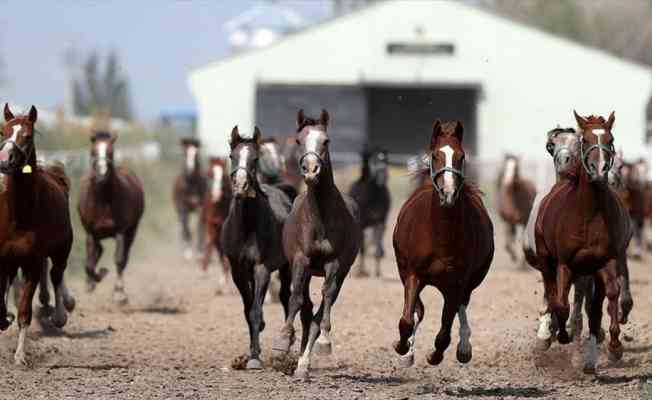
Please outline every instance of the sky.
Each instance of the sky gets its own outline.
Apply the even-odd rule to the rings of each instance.
[[[80,54],[87,54],[94,50],[104,54],[113,49],[118,53],[123,69],[129,79],[134,109],[137,118],[148,120],[155,118],[161,110],[193,108],[194,104],[188,85],[188,74],[194,68],[218,59],[229,53],[225,23],[264,0],[171,1],[167,0],[83,0],[0,0],[0,52],[4,82],[0,90],[0,99],[51,109],[62,103],[65,84],[64,53],[72,47]],[[329,15],[332,8],[330,0],[279,0],[302,16],[307,21],[317,21]]]

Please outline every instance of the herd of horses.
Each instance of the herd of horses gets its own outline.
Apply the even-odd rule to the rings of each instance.
[[[172,199],[179,218],[187,259],[199,252],[202,269],[207,270],[214,252],[222,263],[218,280],[222,292],[229,274],[241,297],[250,340],[246,369],[262,369],[260,335],[265,328],[263,309],[274,272],[280,283],[278,297],[286,317],[273,345],[274,354],[287,355],[295,341],[294,321],[299,313],[301,324],[300,354],[294,375],[308,377],[313,351],[331,354],[331,311],[357,257],[359,276],[369,276],[365,261],[365,231],[369,231],[375,250],[375,276],[380,276],[380,262],[384,255],[383,240],[391,203],[388,187],[388,152],[370,148],[363,150],[361,175],[345,194],[336,186],[329,148],[330,114],[324,109],[317,118],[298,111],[295,132],[283,146],[257,128],[245,135],[235,126],[230,135],[230,158],[210,157],[208,168],[203,169],[197,139],[182,139],[183,169],[174,182]],[[575,112],[576,128],[556,128],[548,132],[546,150],[551,155],[557,181],[547,192],[537,194],[533,184],[520,175],[518,157],[506,155],[497,182],[497,211],[507,227],[507,251],[515,262],[520,258],[541,273],[544,289],[544,305],[537,334],[538,348],[547,349],[555,339],[562,345],[581,338],[583,305],[589,321],[589,343],[584,362],[584,372],[595,373],[598,342],[606,338],[601,326],[603,301],[607,298],[610,321],[608,351],[613,359],[621,359],[620,324],[626,323],[632,307],[627,260],[630,240],[635,238],[631,256],[639,258],[643,247],[642,229],[652,198],[644,162],[626,163],[615,149],[612,128],[616,117],[580,116]],[[441,325],[426,362],[438,366],[451,342],[451,331],[456,315],[459,321],[458,361],[465,364],[472,359],[471,331],[467,315],[472,292],[484,281],[494,258],[494,227],[479,190],[467,178],[461,121],[433,123],[426,163],[414,174],[419,185],[401,207],[393,231],[393,244],[399,276],[404,287],[404,307],[398,323],[399,337],[393,346],[404,366],[414,365],[416,332],[426,313],[420,294],[426,286],[435,286],[444,297]],[[25,364],[25,336],[32,317],[32,299],[39,284],[41,306],[56,327],[63,327],[76,302],[65,285],[64,274],[73,239],[69,210],[69,181],[61,164],[42,165],[38,162],[34,139],[37,111],[33,106],[26,115],[15,116],[5,104],[0,159],[0,330],[6,330],[16,317],[7,310],[7,296],[20,268],[23,282],[17,307],[19,332],[15,363]],[[128,301],[122,278],[144,209],[143,186],[132,172],[114,163],[114,134],[96,131],[91,137],[91,169],[81,180],[78,210],[86,235],[86,270],[88,290],[93,290],[109,271],[95,268],[102,253],[102,239],[116,239],[114,302],[124,304]],[[309,290],[312,277],[323,277],[320,306],[315,311]],[[194,246],[188,216],[197,213],[196,242]],[[54,288],[55,308],[49,308],[48,274]],[[576,287],[572,315],[568,298],[571,284]],[[516,237],[519,226],[523,234],[523,249],[518,249]]]

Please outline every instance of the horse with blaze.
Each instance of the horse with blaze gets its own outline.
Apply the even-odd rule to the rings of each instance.
[[[41,283],[41,303],[48,309],[47,280],[47,258],[52,262],[50,276],[55,292],[55,308],[51,320],[55,327],[63,327],[67,321],[67,313],[73,310],[75,301],[66,288],[64,275],[73,241],[73,234],[69,212],[69,193],[70,183],[61,165],[56,165],[45,168],[37,165],[34,126],[37,120],[37,109],[32,105],[27,115],[14,116],[7,103],[4,109],[5,124],[2,130],[2,141],[0,145],[0,330],[5,331],[13,321],[13,316],[7,312],[6,294],[20,267],[25,281],[18,307],[18,342],[14,356],[15,364],[26,365],[25,346],[26,334],[32,318],[32,301],[37,285]]]
[[[542,273],[547,309],[541,320],[538,336],[540,347],[548,348],[551,342],[550,334],[553,317],[557,319],[557,339],[560,344],[569,343],[571,339],[566,329],[570,309],[568,298],[571,282],[574,277],[588,275],[593,277],[595,287],[589,317],[589,343],[583,369],[587,373],[595,372],[597,357],[597,341],[600,334],[603,302],[606,295],[609,303],[607,309],[610,316],[610,340],[608,348],[611,358],[620,359],[624,350],[619,339],[620,334],[618,301],[620,292],[618,281],[618,271],[632,235],[631,222],[628,213],[619,197],[608,185],[608,173],[612,166],[615,155],[612,130],[615,119],[614,112],[607,119],[597,116],[582,117],[575,113],[580,139],[579,159],[564,179],[560,179],[541,202],[535,226],[536,261],[532,264]]]
[[[117,277],[113,293],[113,300],[121,306],[129,301],[124,288],[123,274],[128,262],[130,250],[136,235],[138,227],[144,211],[144,191],[141,183],[134,173],[123,167],[116,166],[114,162],[114,145],[117,137],[108,132],[98,131],[91,136],[90,154],[92,163],[91,170],[81,178],[78,209],[82,225],[86,233],[86,264],[87,286],[90,293],[109,272],[105,267],[95,271],[103,252],[101,241],[113,237],[116,242],[114,261],[116,265]]]
[[[173,201],[181,226],[182,241],[185,247],[184,253],[184,257],[188,260],[192,259],[193,253],[192,236],[189,223],[190,215],[195,212],[199,215],[197,219],[197,248],[201,253],[204,243],[202,221],[200,214],[206,188],[206,182],[201,170],[200,155],[199,156],[200,141],[194,138],[183,138],[180,142],[183,154],[183,166],[182,170],[175,179],[173,187]]]
[[[437,365],[443,360],[444,353],[451,341],[451,328],[457,314],[460,325],[460,341],[457,348],[457,360],[464,364],[472,359],[471,334],[467,316],[467,310],[473,290],[481,284],[489,270],[494,254],[493,226],[481,199],[481,194],[476,188],[465,182],[465,153],[462,146],[463,127],[461,122],[444,122],[436,121],[433,127],[430,146],[430,169],[421,173],[429,174],[432,184],[418,188],[402,206],[394,229],[393,242],[399,275],[404,287],[404,308],[398,325],[400,338],[394,345],[394,349],[401,356],[401,363],[405,366],[413,365],[417,329],[424,317],[425,308],[419,294],[427,285],[434,286],[443,294],[444,303],[440,330],[436,337],[433,350],[427,357],[428,364]]]

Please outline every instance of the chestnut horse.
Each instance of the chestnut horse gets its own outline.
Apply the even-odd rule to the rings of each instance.
[[[13,316],[7,313],[6,294],[20,267],[25,281],[18,307],[18,342],[14,357],[15,364],[26,365],[25,346],[26,333],[32,318],[32,301],[37,286],[41,280],[41,290],[47,290],[47,258],[52,262],[50,276],[55,292],[55,309],[50,321],[57,327],[63,327],[67,321],[67,313],[73,310],[75,302],[65,285],[64,274],[73,241],[73,234],[69,212],[69,191],[70,183],[61,166],[42,168],[38,166],[34,139],[37,110],[33,105],[27,115],[14,116],[7,103],[4,109],[5,124],[2,131],[3,138],[0,144],[0,330],[5,331],[13,320]],[[47,308],[47,298],[42,297],[47,293],[41,292],[41,302]]]
[[[513,262],[516,262],[519,258],[515,249],[517,228],[520,227],[525,228],[536,194],[536,190],[534,184],[530,181],[522,177],[520,173],[520,161],[515,155],[507,154],[504,158],[497,182],[497,205],[499,214],[506,226],[506,236],[507,238],[505,248],[511,257]],[[526,261],[523,257],[523,267]]]
[[[638,161],[633,163],[623,163],[620,173],[621,179],[621,186],[618,192],[629,213],[632,220],[633,228],[633,246],[630,246],[630,253],[632,258],[638,260],[642,259],[643,247],[643,235],[644,223],[646,215],[647,199],[647,165],[643,162]]]
[[[419,296],[426,285],[434,286],[442,293],[444,300],[441,326],[434,343],[434,349],[427,357],[428,364],[437,365],[443,360],[444,352],[450,344],[452,324],[457,313],[460,325],[460,341],[457,348],[457,360],[464,364],[472,359],[471,332],[467,317],[467,309],[473,289],[480,285],[489,271],[494,256],[493,226],[477,189],[464,181],[465,152],[462,147],[463,127],[461,122],[444,122],[436,121],[433,126],[430,148],[430,168],[422,173],[429,174],[432,184],[417,189],[401,208],[394,231],[393,242],[399,274],[404,287],[404,308],[398,325],[400,338],[393,346],[400,357],[403,366],[413,366],[417,328],[424,318],[424,305]]]
[[[231,176],[233,195],[228,215],[223,225],[221,235],[222,247],[230,263],[233,280],[241,295],[244,307],[244,315],[248,325],[250,337],[250,355],[246,365],[247,369],[261,369],[259,335],[264,329],[263,304],[272,272],[279,270],[281,285],[279,296],[287,317],[290,292],[290,279],[288,262],[283,252],[281,240],[283,226],[291,207],[290,199],[283,191],[273,186],[259,184],[257,170],[260,147],[261,131],[256,127],[252,138],[242,138],[236,125],[232,130],[230,143],[231,151]]]
[[[225,258],[221,244],[221,230],[229,210],[232,194],[232,190],[228,172],[227,162],[224,158],[216,157],[209,158],[209,166],[207,174],[208,188],[204,196],[201,216],[204,233],[204,245],[202,261],[202,269],[206,272],[211,261],[213,249],[217,251],[218,258],[223,266],[219,273],[217,294],[222,294],[226,284],[226,277],[229,272],[228,262]]]
[[[384,255],[384,248],[383,241],[386,225],[386,221],[391,205],[391,197],[387,186],[388,174],[388,155],[386,151],[377,149],[365,149],[361,154],[362,161],[360,178],[353,183],[349,192],[350,196],[355,200],[359,207],[361,215],[361,226],[363,230],[370,229],[375,250],[376,267],[375,272],[376,278],[381,276],[380,262]],[[365,239],[363,234],[360,249],[360,262],[357,276],[368,276],[365,266]]]
[[[341,193],[335,185],[329,151],[329,139],[327,132],[330,117],[326,110],[322,110],[319,119],[308,118],[301,109],[297,116],[297,139],[300,171],[308,190],[297,197],[283,229],[283,248],[292,270],[292,293],[287,317],[274,350],[287,353],[294,339],[294,320],[300,309],[303,332],[301,344],[301,354],[294,376],[304,378],[308,376],[313,348],[316,341],[323,352],[331,354],[331,310],[359,250],[362,234],[359,224],[359,212],[355,201],[348,196]],[[309,287],[312,276],[323,276],[322,300],[318,311],[313,316],[313,304],[311,300]]]
[[[130,249],[135,238],[139,223],[144,211],[144,194],[142,184],[132,172],[123,167],[117,167],[114,163],[114,144],[117,137],[107,132],[98,131],[92,135],[90,152],[92,164],[91,170],[81,178],[78,210],[82,224],[86,232],[86,263],[87,287],[90,293],[109,271],[105,268],[95,269],[104,251],[100,241],[111,237],[116,239],[115,258],[117,277],[114,287],[113,300],[120,305],[126,304],[128,299],[124,289],[123,273],[128,263]]]
[[[608,186],[608,173],[614,161],[614,154],[612,127],[615,120],[614,113],[610,115],[608,120],[597,116],[581,117],[575,113],[580,133],[580,150],[578,160],[566,179],[558,181],[542,201],[535,227],[536,262],[534,266],[542,273],[548,309],[542,318],[538,338],[545,348],[550,345],[550,327],[553,315],[557,318],[558,330],[557,340],[561,345],[571,342],[565,325],[569,315],[568,294],[571,280],[576,276],[593,275],[595,288],[589,318],[589,349],[585,357],[584,369],[585,373],[594,373],[597,359],[597,339],[600,334],[603,302],[606,294],[609,302],[608,311],[611,318],[609,352],[612,357],[618,359],[622,357],[623,348],[619,340],[620,333],[618,300],[620,291],[617,279],[619,264],[626,251],[632,231],[627,211],[618,197]]]
[[[184,257],[188,260],[193,259],[193,253],[192,236],[189,225],[190,214],[195,212],[199,215],[201,211],[206,187],[205,176],[202,174],[199,154],[200,142],[194,138],[183,138],[180,142],[183,153],[183,169],[176,178],[173,187],[173,201],[181,226],[182,240],[185,246]],[[203,231],[201,215],[197,219],[197,248],[201,253],[204,242],[203,237],[204,229]]]

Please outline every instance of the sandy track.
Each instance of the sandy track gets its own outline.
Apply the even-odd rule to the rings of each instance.
[[[398,337],[397,325],[402,307],[403,289],[397,277],[392,250],[383,265],[384,280],[349,278],[333,311],[333,357],[315,359],[311,380],[304,382],[270,369],[271,344],[280,327],[283,312],[278,304],[265,306],[267,327],[262,336],[264,372],[230,370],[230,362],[248,349],[248,337],[239,296],[235,292],[216,298],[214,272],[204,278],[195,266],[182,262],[178,248],[169,241],[150,243],[151,256],[136,261],[127,268],[126,281],[131,305],[118,310],[110,301],[113,274],[92,295],[85,293],[82,280],[71,280],[79,304],[62,333],[42,329],[37,321],[32,324],[27,351],[33,366],[26,369],[12,366],[17,330],[15,325],[0,336],[0,398],[112,399],[221,398],[284,399],[321,398],[358,399],[454,398],[637,399],[652,386],[652,299],[650,295],[652,254],[648,255],[648,263],[631,263],[635,307],[629,324],[623,327],[625,352],[622,362],[609,363],[602,344],[598,377],[582,375],[576,346],[556,344],[544,355],[534,355],[533,350],[541,293],[538,273],[518,271],[502,249],[502,230],[498,228],[496,259],[484,284],[474,293],[469,310],[474,356],[470,365],[460,365],[455,359],[458,326],[455,322],[453,340],[440,367],[429,367],[424,360],[439,327],[442,299],[433,287],[424,291],[426,317],[417,337],[416,367],[401,369],[390,344]],[[312,282],[313,297],[320,292],[321,279]],[[108,253],[99,265],[111,266]],[[391,233],[387,234],[387,249],[391,249]]]

